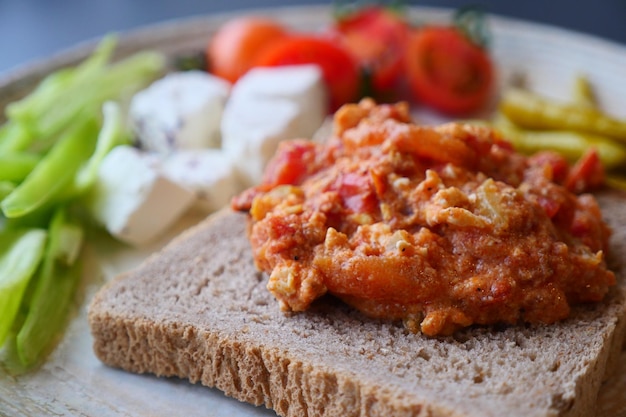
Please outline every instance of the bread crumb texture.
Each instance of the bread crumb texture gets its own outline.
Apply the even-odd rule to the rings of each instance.
[[[433,338],[407,332],[401,324],[371,320],[331,298],[323,298],[304,313],[282,313],[265,287],[267,278],[256,270],[245,234],[246,217],[229,211],[220,212],[176,239],[160,253],[151,257],[142,266],[108,283],[93,299],[88,315],[94,339],[94,352],[105,364],[137,373],[149,373],[165,377],[177,377],[219,389],[238,400],[274,409],[279,416],[432,416],[594,416],[597,393],[612,359],[618,357],[625,331],[624,269],[615,260],[626,254],[626,214],[620,208],[624,197],[611,194],[599,197],[613,233],[613,263],[620,285],[611,291],[605,302],[575,308],[570,319],[548,326],[472,327],[448,337]]]

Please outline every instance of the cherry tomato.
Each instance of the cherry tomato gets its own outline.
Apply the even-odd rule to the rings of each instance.
[[[433,26],[422,28],[413,32],[408,43],[405,59],[408,83],[416,99],[442,112],[450,114],[460,114],[469,113],[478,109],[486,103],[493,88],[494,76],[493,64],[487,52],[473,43],[454,27]]]
[[[221,27],[212,38],[207,47],[207,55],[210,72],[229,81],[234,82],[252,67],[258,55],[268,45],[275,41],[288,35],[288,30],[278,23],[266,18],[254,16],[246,16],[231,20]]]
[[[350,54],[342,46],[333,44],[330,40],[312,35],[294,35],[274,42],[260,54],[256,62],[257,66],[272,66],[310,64],[315,64],[319,65],[330,94],[330,107],[332,111],[346,103],[355,101],[358,97],[360,81],[360,76],[357,65]]]
[[[388,92],[393,89],[403,72],[403,59],[410,28],[401,16],[386,8],[378,6],[368,6],[339,19],[330,31],[332,37],[337,39],[344,44],[370,78],[371,86],[375,93]]]

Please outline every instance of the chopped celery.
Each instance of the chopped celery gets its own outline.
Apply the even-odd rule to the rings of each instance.
[[[116,146],[121,144],[128,143],[130,138],[125,128],[121,109],[117,103],[108,101],[103,106],[103,123],[97,141],[96,148],[93,154],[84,166],[77,173],[75,181],[76,189],[80,192],[84,191],[90,187],[95,181],[97,176],[97,172],[101,162],[111,149]]]
[[[79,122],[68,131],[41,161],[24,181],[9,195],[0,203],[0,207],[7,218],[22,216],[35,210],[43,205],[52,201],[67,191],[68,186],[71,186],[75,174],[79,168],[89,157],[94,148],[98,132],[98,124],[93,117]]]
[[[11,152],[9,153],[0,154],[0,181],[11,181],[18,182],[22,180],[30,173],[40,160],[41,156],[32,153],[18,152]]]
[[[23,124],[19,124],[9,120],[0,127],[0,153],[24,150],[28,147],[34,138],[30,131]]]
[[[122,103],[159,76],[165,68],[165,58],[159,53],[141,52],[111,64],[116,38],[111,36],[104,39],[91,56],[75,67],[58,70],[48,76],[26,97],[9,105],[5,110],[8,120],[0,126],[0,240],[4,234],[16,234],[21,230],[38,228],[49,237],[39,251],[25,249],[23,245],[10,245],[0,251],[0,336],[7,340],[4,351],[15,357],[5,361],[6,366],[16,358],[25,370],[42,359],[64,326],[71,301],[81,274],[80,254],[83,244],[83,228],[66,221],[66,210],[80,210],[81,198],[94,184],[101,161],[113,147],[129,141],[130,135],[118,102]],[[2,262],[6,253],[23,255],[22,263],[40,256],[39,267],[30,280],[22,279],[18,269],[6,269]],[[3,283],[20,282],[20,297],[13,297],[17,290],[4,291]]]
[[[24,229],[13,231],[5,231],[0,234],[0,346],[2,345],[12,325],[19,308],[25,290],[31,278],[39,265],[44,249],[46,238],[46,231],[38,229]]]
[[[27,214],[13,218],[7,218],[0,215],[3,220],[5,230],[14,230],[22,228],[40,228],[47,229],[55,206],[53,203],[39,208]]]
[[[49,137],[57,134],[70,123],[85,112],[97,111],[104,101],[129,96],[144,86],[147,81],[151,80],[162,71],[164,64],[163,58],[159,54],[147,52],[139,53],[117,63],[103,67],[84,79],[77,78],[62,89],[62,97],[58,97],[56,92],[48,97],[41,97],[42,103],[50,103],[46,106],[37,102],[27,101],[10,105],[7,110],[10,120],[16,120],[20,123],[27,123],[30,129],[39,137]]]
[[[80,226],[73,224],[66,224],[60,229],[58,240],[58,248],[56,258],[65,265],[70,266],[76,262],[82,248],[84,231]]]
[[[64,68],[54,72],[44,78],[33,92],[24,98],[7,106],[6,112],[9,119],[24,123],[28,125],[39,122],[39,118],[56,107],[61,107],[65,106],[64,100],[67,96],[68,90],[77,86],[83,88],[104,70],[113,53],[116,41],[114,37],[108,35],[99,44],[95,51],[84,61],[76,67]],[[95,84],[92,88],[99,88]]]
[[[53,216],[48,233],[49,237],[45,251],[42,265],[37,275],[32,297],[29,301],[25,320],[16,336],[17,353],[23,365],[29,367],[36,364],[49,349],[65,325],[73,296],[81,275],[81,262],[76,262],[71,265],[60,259],[64,254],[66,243],[62,242],[66,227],[76,227],[68,223],[63,209],[58,209]]]
[[[0,202],[7,196],[15,189],[15,185],[13,182],[9,181],[0,181]]]
[[[159,72],[162,67],[162,61],[159,55],[147,53],[138,54],[105,69],[86,85],[78,84],[71,86],[66,92],[67,96],[63,101],[63,106],[54,106],[38,117],[35,125],[38,132],[43,135],[51,135],[57,132],[86,111],[95,111],[99,109],[104,101],[131,94],[137,91],[140,87],[145,85],[146,79],[150,79]]]

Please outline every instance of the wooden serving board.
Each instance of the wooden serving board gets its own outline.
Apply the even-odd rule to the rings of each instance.
[[[86,251],[87,269],[78,310],[62,340],[43,367],[35,372],[15,378],[0,369],[0,415],[12,415],[145,416],[197,415],[210,416],[273,416],[274,412],[241,403],[223,396],[219,391],[173,379],[161,379],[147,375],[135,375],[106,367],[96,359],[91,349],[92,341],[86,318],[87,303],[103,282],[134,266],[168,242],[178,232],[198,221],[199,216],[187,216],[157,243],[141,249],[132,249],[105,239]],[[529,87],[548,96],[565,99],[569,96],[576,74],[585,73],[596,88],[597,97],[607,111],[626,118],[626,81],[623,70],[626,66],[626,47],[581,34],[545,26],[493,16],[490,20],[493,33],[493,55],[498,65],[499,82],[503,86],[522,75]],[[142,49],[157,49],[171,57],[200,51],[217,28],[235,14],[221,14],[165,23],[122,34],[116,56],[121,57]],[[91,40],[71,50],[0,76],[0,108],[28,92],[44,75],[55,69],[78,62],[92,50],[97,40]],[[621,355],[614,377],[604,384],[599,394],[597,417],[626,417],[626,350]],[[299,30],[316,30],[328,23],[331,16],[329,6],[315,6],[252,11],[247,12],[270,15]],[[429,8],[412,8],[412,21],[448,21],[451,11]],[[425,121],[443,121],[440,117],[425,109],[416,108],[418,116]]]

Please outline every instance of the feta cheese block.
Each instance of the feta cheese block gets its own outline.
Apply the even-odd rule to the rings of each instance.
[[[141,245],[149,242],[167,230],[194,202],[195,196],[193,191],[169,179],[160,173],[160,159],[130,146],[118,146],[107,155],[100,166],[89,207],[95,219],[105,226],[109,233],[120,240],[133,245]]]
[[[320,66],[309,64],[304,65],[296,65],[272,67],[259,67],[251,69],[233,86],[232,101],[240,100],[271,99],[283,99],[293,102],[299,110],[298,123],[297,127],[303,137],[310,138],[321,125],[329,111],[328,102],[329,98],[327,89],[323,80],[323,74]]]
[[[241,102],[238,106],[226,107],[222,123],[223,143],[223,150],[233,162],[235,168],[238,181],[246,188],[259,183],[262,179],[265,167],[275,152],[280,142],[287,139],[302,137],[298,128],[299,109],[293,102],[285,100],[258,100],[254,101]]]
[[[223,150],[230,155],[235,165],[238,177],[243,186],[247,187],[260,183],[266,164],[275,152],[279,143],[283,140],[298,138],[311,138],[315,132],[323,123],[328,110],[327,93],[319,67],[312,65],[294,66],[252,69],[236,83],[225,106],[221,124],[222,142]]]
[[[201,71],[188,71],[169,74],[153,83],[146,89],[138,93],[132,98],[129,111],[131,127],[136,135],[137,145],[145,150],[168,154],[177,149],[197,149],[211,147],[215,148],[220,146],[220,131],[219,127],[224,105],[230,92],[230,83],[220,78]]]
[[[228,204],[230,200],[241,188],[236,178],[234,166],[227,154],[217,149],[205,149],[203,150],[183,150],[173,153],[162,161],[161,168],[163,175],[178,184],[192,190],[196,196],[195,208],[209,212],[215,211]]]

